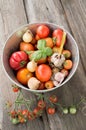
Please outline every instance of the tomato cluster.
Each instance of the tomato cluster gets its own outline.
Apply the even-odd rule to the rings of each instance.
[[[12,53],[9,59],[9,63],[11,68],[15,70],[16,77],[18,81],[26,87],[28,87],[31,89],[39,89],[37,90],[51,89],[56,86],[64,80],[68,75],[73,65],[71,58],[72,54],[71,54],[70,50],[63,49],[65,48],[66,36],[66,32],[65,32],[61,29],[55,29],[52,34],[51,32],[52,32],[48,26],[44,25],[40,25],[37,29],[34,36],[31,31],[32,30],[28,30],[23,34],[22,38],[22,42],[20,42],[19,49],[18,51]],[[53,70],[57,70],[58,68],[58,72]],[[55,76],[56,73],[59,76]],[[64,77],[63,80],[61,77],[63,76]],[[64,57],[63,58],[63,59],[60,58]],[[52,78],[53,76],[54,78],[54,79]],[[58,56],[53,56],[56,55]],[[56,57],[56,61],[55,59]],[[60,63],[60,67],[59,65]],[[17,91],[16,89],[15,91]]]
[[[55,106],[52,107],[51,104],[53,105],[55,105],[53,104],[58,102],[58,100],[57,96],[53,95],[49,97],[50,105],[50,107],[47,107],[47,103],[43,100],[43,98],[38,100],[37,105],[33,110],[29,109],[25,108],[27,109],[21,109],[19,108],[15,109],[15,108],[10,111],[9,114],[11,118],[11,122],[14,124],[23,123],[28,122],[26,121],[30,120],[28,121],[33,120],[36,118],[40,116],[42,116],[44,110],[46,109],[48,114],[52,115],[55,114],[56,110]],[[21,103],[20,105],[22,105]],[[26,105],[26,102],[25,103]]]

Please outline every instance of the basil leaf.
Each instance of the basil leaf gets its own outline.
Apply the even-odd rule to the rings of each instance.
[[[40,51],[41,50],[46,47],[46,41],[42,39],[43,40],[38,40],[37,47]]]
[[[39,51],[36,51],[32,54],[31,59],[31,60],[35,60],[36,61],[40,59],[41,59],[42,55],[42,51],[41,50],[37,50]]]
[[[52,49],[50,47],[46,47],[44,50],[44,52],[47,56],[51,56],[52,54]]]

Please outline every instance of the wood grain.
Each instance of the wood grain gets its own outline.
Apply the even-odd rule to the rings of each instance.
[[[2,48],[4,44],[4,42],[10,33],[16,28],[28,22],[42,22],[40,21],[55,23],[65,27],[74,37],[76,40],[79,47],[80,53],[80,62],[77,70],[75,74],[70,81],[60,88],[52,92],[44,94],[48,96],[54,93],[58,96],[60,102],[68,106],[74,102],[78,102],[79,101],[81,96],[86,96],[86,84],[85,86],[86,78],[86,65],[85,67],[86,61],[83,59],[86,59],[85,49],[86,49],[85,43],[86,39],[86,28],[85,30],[86,24],[86,8],[86,4],[85,0],[39,0],[27,0],[21,1],[23,0],[16,1],[18,0],[0,0],[0,26],[1,24],[0,31],[0,40],[1,44],[0,53],[0,57],[2,54]],[[31,129],[34,130],[34,129],[39,130],[39,129],[44,130],[84,130],[86,129],[86,125],[85,120],[86,122],[86,117],[82,115],[83,114],[79,111],[76,115],[72,116],[70,114],[62,116],[57,112],[55,115],[51,116],[49,115],[45,112],[42,117],[30,122],[30,123],[23,125],[13,126],[10,122],[6,110],[3,109],[4,113],[3,112],[3,117],[2,130],[22,130],[26,129],[27,130]],[[10,99],[14,102],[15,97],[13,93],[9,90],[11,90],[11,85],[12,83],[7,78],[2,69],[2,66],[0,66],[0,79],[2,88],[0,88],[2,93],[1,94],[3,102]],[[25,96],[29,98],[34,98],[36,101],[36,97],[31,93],[24,91]],[[1,81],[5,78],[4,82]]]

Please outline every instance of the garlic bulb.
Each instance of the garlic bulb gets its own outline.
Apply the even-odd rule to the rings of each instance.
[[[27,68],[30,72],[35,72],[35,71],[37,67],[37,63],[33,60],[29,62],[28,61]]]
[[[33,38],[32,34],[30,30],[27,30],[23,35],[23,41],[26,42],[31,42]]]
[[[37,90],[38,89],[41,82],[37,79],[34,77],[33,77],[29,79],[28,82],[28,87],[33,90]]]
[[[64,79],[64,74],[60,72],[57,72],[54,77],[55,80],[59,83],[61,83]]]
[[[61,68],[63,63],[64,63],[65,59],[64,55],[61,54],[61,55],[58,53],[54,53],[51,57],[51,61],[55,66],[56,67]]]

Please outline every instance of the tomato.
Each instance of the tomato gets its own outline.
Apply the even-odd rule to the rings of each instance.
[[[34,37],[31,42],[31,44],[34,44],[32,45],[36,44],[36,39]]]
[[[15,125],[19,123],[19,122],[18,118],[12,118],[11,122],[12,120],[12,124],[16,124]]]
[[[59,102],[58,101],[58,99],[56,95],[53,95],[49,97],[49,100],[53,103]]]
[[[33,51],[34,49],[33,45],[32,45],[29,43],[21,42],[20,45],[20,50],[23,51]]]
[[[73,64],[74,63],[70,60],[66,60],[63,65],[64,69],[70,70],[72,68]]]
[[[38,107],[42,109],[44,109],[46,107],[46,103],[42,100],[39,100],[38,103]]]
[[[36,69],[36,73],[35,73],[37,78],[42,82],[44,82],[48,81],[51,77],[52,73],[51,69],[48,65],[44,64],[39,65]]]
[[[53,35],[54,43],[55,43],[57,47],[60,47],[63,35],[63,30],[59,29],[57,29],[53,31]]]
[[[25,85],[27,85],[27,81],[34,75],[30,72],[29,71],[27,68],[23,68],[17,71],[17,76],[16,77],[19,82]]]
[[[51,37],[47,37],[45,40],[46,42],[46,46],[52,48],[54,44],[53,45],[53,41]]]
[[[28,120],[32,120],[35,119],[34,113],[33,112],[29,112],[28,116]]]
[[[42,112],[42,110],[38,107],[36,107],[33,111],[34,116],[37,117],[37,116],[41,116]]]
[[[68,50],[63,50],[62,54],[64,55],[66,59],[69,59],[71,56],[71,52]]]
[[[37,29],[37,35],[41,38],[46,38],[49,34],[50,30],[49,29],[46,25],[40,25]]]
[[[38,40],[41,38],[37,35],[39,34],[36,34],[35,39]]]
[[[17,87],[13,87],[13,92],[18,92],[19,90],[19,88]]]
[[[22,115],[25,117],[27,117],[28,113],[28,110],[26,109],[24,110],[22,110]]]
[[[56,111],[55,108],[49,107],[47,110],[48,114],[52,115],[55,114]]]
[[[11,57],[10,55],[9,63],[12,69],[17,70],[25,66],[27,62],[28,58],[28,55],[23,51],[19,51],[12,53]]]
[[[42,58],[36,62],[39,64],[42,64],[46,62],[48,60],[46,58]]]
[[[38,89],[40,90],[44,90],[45,88],[45,83],[41,83]]]
[[[11,117],[13,118],[17,116],[17,112],[14,110],[13,109],[10,113]]]
[[[49,82],[48,80],[45,84],[45,88],[50,89],[54,87],[54,86],[53,82],[49,80]]]
[[[23,116],[22,118],[22,115],[18,115],[19,122],[22,123],[26,122],[26,120]]]

